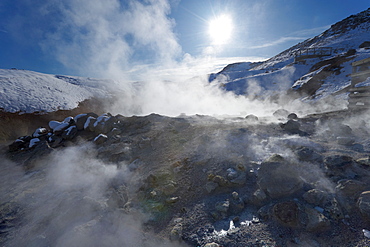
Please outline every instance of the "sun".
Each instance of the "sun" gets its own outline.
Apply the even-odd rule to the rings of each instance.
[[[212,44],[216,45],[220,45],[228,43],[232,35],[233,27],[233,23],[231,17],[228,15],[224,14],[216,17],[210,21],[209,22],[208,33],[210,37]]]

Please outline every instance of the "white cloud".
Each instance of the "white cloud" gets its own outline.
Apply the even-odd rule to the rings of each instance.
[[[135,60],[134,56],[139,57],[141,52],[152,57],[152,63],[170,63],[182,54],[181,48],[173,31],[174,21],[168,18],[170,11],[170,4],[165,0],[147,0],[143,2],[130,0],[124,7],[118,0],[80,0],[74,1],[68,0],[61,3],[54,1],[54,7],[58,8],[61,14],[61,21],[55,24],[54,31],[45,33],[45,38],[41,43],[44,50],[51,54],[66,67],[74,70],[81,74],[103,77],[121,77],[124,70],[129,70]]]
[[[293,35],[298,36],[310,37],[315,36],[321,33],[330,28],[330,25],[325,25],[327,26],[315,27],[317,28],[306,29],[294,32]]]
[[[278,45],[291,41],[301,41],[306,39],[306,37],[282,37],[278,39],[270,42],[259,45],[253,46],[249,48],[253,49],[256,49],[269,47]]]
[[[288,42],[293,41],[297,41],[297,42],[305,40],[313,36],[317,35],[321,33],[330,27],[331,26],[321,26],[323,27],[318,27],[310,29],[306,29],[294,32],[290,36],[280,37],[279,39],[265,43],[263,44],[250,47],[250,48],[255,49],[270,47],[282,44]]]

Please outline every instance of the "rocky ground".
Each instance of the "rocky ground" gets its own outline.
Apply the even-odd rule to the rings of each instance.
[[[197,115],[172,118],[154,114],[140,117],[88,113],[47,122],[28,136],[20,137],[2,149],[0,205],[0,245],[5,246],[75,246],[138,246],[363,246],[370,246],[370,163],[370,126],[368,113],[343,111],[307,116],[299,116],[279,109],[272,116],[261,118],[251,115],[241,118],[219,118]]]

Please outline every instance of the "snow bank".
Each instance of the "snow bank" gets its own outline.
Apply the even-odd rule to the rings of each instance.
[[[7,112],[24,112],[28,113],[39,112],[48,112],[55,111],[59,109],[66,110],[76,108],[80,102],[93,97],[101,97],[109,95],[109,90],[113,87],[114,81],[77,77],[57,76],[30,71],[13,69],[11,70],[0,69],[0,109]]]

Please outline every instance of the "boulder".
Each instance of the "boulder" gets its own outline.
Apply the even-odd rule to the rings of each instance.
[[[353,199],[357,199],[361,193],[365,190],[366,186],[365,184],[359,181],[348,179],[342,179],[342,180],[337,181],[336,192],[339,193],[344,196]]]
[[[324,163],[327,175],[332,176],[339,176],[352,175],[350,174],[345,172],[354,165],[354,162],[352,157],[343,155],[331,155],[333,156],[329,156],[324,159]]]
[[[21,150],[21,149],[26,147],[26,143],[22,140],[18,139],[16,140],[8,146],[10,152],[15,152]]]
[[[108,138],[107,136],[103,134],[99,134],[98,136],[94,138],[93,142],[97,145],[99,145],[105,142],[105,140],[106,142]]]
[[[355,138],[353,137],[343,136],[339,136],[335,139],[337,139],[337,143],[340,145],[349,146],[353,145],[355,142]]]
[[[352,130],[350,126],[341,123],[335,122],[333,122],[329,124],[330,131],[336,136],[347,137],[351,137],[353,133],[352,134]]]
[[[347,179],[343,179],[338,181],[336,188],[337,195],[339,196],[341,207],[343,207],[348,212],[352,212],[357,209],[356,208],[356,202],[362,192],[366,190],[367,185],[359,181]]]
[[[94,125],[96,121],[96,118],[92,116],[89,116],[86,121],[84,125],[84,129],[89,131],[93,132],[95,131],[95,127]]]
[[[286,131],[291,134],[299,134],[301,133],[300,126],[301,126],[299,122],[295,120],[290,119],[290,120],[287,121],[287,123],[283,124],[280,125],[282,129],[283,128]]]
[[[293,120],[297,120],[298,118],[297,114],[295,113],[290,113],[287,117],[288,119]]]
[[[370,167],[370,155],[369,157],[357,159],[356,162],[361,165],[365,167]]]
[[[273,116],[274,116],[279,119],[286,119],[289,114],[289,111],[288,111],[284,109],[280,109],[276,110],[273,114]]]
[[[303,199],[307,202],[316,206],[322,206],[328,198],[328,193],[318,189],[312,189],[303,194]]]
[[[303,186],[303,182],[300,176],[298,169],[294,165],[289,163],[282,157],[278,155],[274,155],[267,160],[261,163],[258,173],[257,181],[259,188],[272,198],[277,198],[286,197],[291,195],[301,190]]]
[[[8,147],[10,152],[14,152],[28,148],[29,144],[29,143],[32,138],[31,136],[22,136],[17,139],[11,144]]]
[[[32,148],[36,146],[40,141],[40,139],[38,138],[32,138],[29,143],[29,148]]]
[[[325,211],[327,216],[330,216],[331,219],[338,220],[343,218],[344,216],[339,204],[337,200],[334,196],[334,195],[317,189],[313,189],[303,194],[303,196],[304,200],[309,203],[315,206],[315,210],[322,211],[321,213]]]
[[[53,133],[56,135],[61,135],[64,131],[65,130],[70,126],[70,124],[65,122],[59,123],[57,126],[57,121],[50,121],[49,123],[49,127],[52,126],[53,126]],[[56,122],[52,124],[50,122]]]
[[[251,123],[255,123],[258,122],[259,118],[256,116],[252,114],[248,115],[244,118],[248,121],[247,122]]]
[[[63,120],[63,123],[69,123],[67,124],[71,125],[75,124],[74,118],[71,116],[67,117]]]
[[[365,191],[360,194],[360,195],[357,202],[357,205],[363,217],[364,217],[368,220],[370,220],[370,191]]]
[[[98,117],[94,123],[94,128],[95,132],[106,134],[111,131],[114,127],[115,126],[116,118],[111,115],[112,114],[107,113]]]
[[[32,135],[32,137],[37,138],[47,135],[48,132],[46,128],[40,127],[39,129],[38,127]]]
[[[63,142],[63,138],[60,136],[52,135],[50,136],[49,136],[47,140],[50,146],[50,147],[55,148],[59,147],[62,143]]]
[[[298,227],[299,225],[299,207],[296,201],[286,201],[286,202],[282,202],[278,203],[273,206],[273,215],[276,220],[280,223],[285,226],[292,227]]]
[[[50,121],[48,124],[50,129],[53,130],[63,122],[55,121]]]
[[[94,113],[91,112],[89,113],[80,114],[74,117],[74,121],[77,128],[80,131],[85,129],[84,126],[86,122],[89,117],[98,118],[98,115]]]
[[[80,131],[84,129],[84,125],[86,121],[89,116],[88,114],[80,114],[76,116],[74,117],[76,118],[74,118],[77,129],[78,130]]]
[[[320,232],[327,231],[330,227],[330,220],[325,216],[314,208],[307,207],[305,208],[305,212],[307,219],[306,230],[312,232]]]
[[[78,131],[76,126],[71,126],[69,127],[65,130],[64,131],[61,136],[62,138],[66,140],[70,140],[74,138],[76,135]]]
[[[317,152],[313,149],[308,147],[301,147],[294,151],[300,161],[315,162],[322,162],[323,158],[322,155]]]

